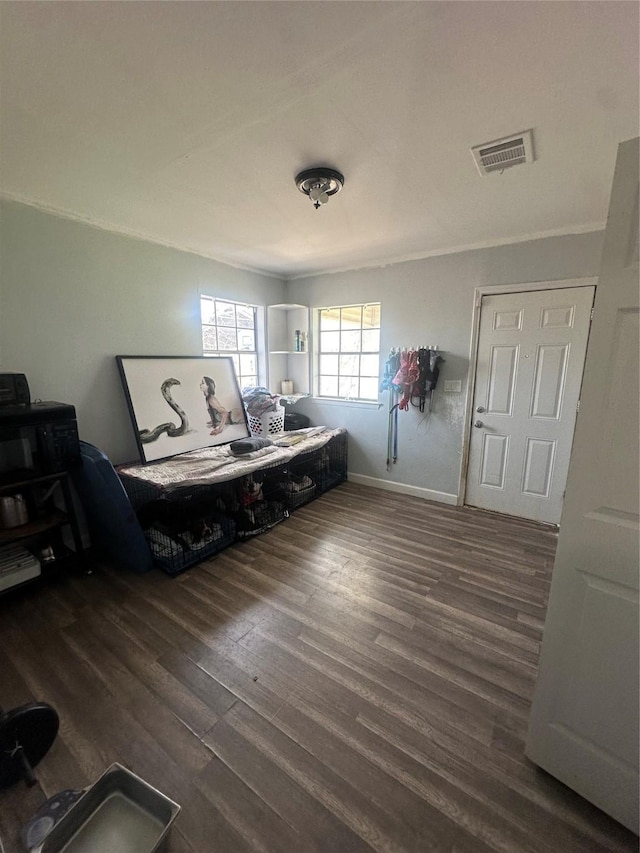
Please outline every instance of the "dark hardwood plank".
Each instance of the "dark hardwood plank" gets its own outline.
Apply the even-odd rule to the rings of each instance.
[[[491,736],[492,722],[469,711],[459,699],[459,693],[454,697],[460,701],[453,701],[452,692],[443,684],[434,683],[439,679],[431,679],[416,668],[403,672],[401,666],[396,666],[383,649],[370,657],[362,647],[354,643],[345,644],[333,641],[325,636],[307,631],[297,640],[277,637],[272,630],[266,638],[270,643],[311,666],[315,672],[341,686],[348,696],[358,696],[377,706],[400,710],[404,713],[421,713],[435,728],[441,725],[488,743]],[[262,642],[248,636],[241,641],[245,645]]]
[[[556,541],[551,527],[468,509],[436,504],[346,483],[300,509],[267,534],[234,546],[174,579],[157,572],[135,576],[97,559],[92,576],[68,576],[0,598],[0,703],[6,709],[35,700],[50,701],[61,717],[56,743],[37,768],[38,786],[29,791],[20,784],[0,793],[0,833],[8,853],[19,850],[19,830],[45,798],[60,790],[90,784],[114,761],[124,764],[183,805],[167,853],[535,853],[637,853],[639,839],[524,758],[524,748]]]
[[[266,750],[256,748],[253,742],[222,719],[204,738],[216,754],[263,802],[298,833],[301,846],[291,849],[317,853],[369,853],[374,849],[342,822],[310,792],[300,785],[293,775],[282,769]]]
[[[328,763],[347,779],[356,780],[361,791],[366,792],[376,808],[387,810],[415,833],[415,837],[403,840],[398,832],[398,839],[403,849],[429,849],[451,836],[455,824],[501,853],[536,853],[541,850],[539,838],[534,839],[518,825],[517,815],[489,798],[480,796],[481,788],[474,791],[476,797],[471,796],[459,779],[434,770],[428,763],[421,762],[357,722],[342,716],[315,697],[310,700],[292,697],[272,721],[324,763]],[[428,826],[432,833],[431,837],[421,837]]]
[[[310,751],[282,732],[279,728],[239,703],[225,716],[225,720],[305,790],[364,841],[380,853],[395,853],[400,849],[420,849],[417,836],[413,833],[403,833],[400,820],[383,810],[360,788],[363,781],[359,776],[347,782],[340,774],[334,764],[329,768],[317,759]],[[437,853],[448,850],[450,844],[434,833],[425,825],[423,838],[429,838],[429,844],[423,846]]]
[[[299,833],[261,798],[256,796],[252,788],[243,782],[241,778],[221,760],[213,760],[198,777],[198,786],[214,808],[222,814],[228,823],[243,839],[250,850],[259,853],[287,853],[300,849],[304,842]]]

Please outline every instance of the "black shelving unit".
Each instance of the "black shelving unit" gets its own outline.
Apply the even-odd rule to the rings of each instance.
[[[68,470],[30,477],[28,472],[14,472],[0,476],[0,497],[22,495],[26,504],[28,521],[20,526],[0,529],[0,550],[7,545],[20,545],[40,562],[41,571],[39,576],[14,583],[0,590],[1,595],[36,582],[57,572],[79,566],[83,555],[82,539],[72,497]]]

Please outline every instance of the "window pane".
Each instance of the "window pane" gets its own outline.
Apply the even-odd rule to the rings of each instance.
[[[320,311],[320,331],[328,331],[340,329],[340,309],[324,309]]]
[[[237,326],[243,328],[247,328],[254,329],[254,323],[255,309],[250,306],[236,305],[236,316]]]
[[[255,353],[250,354],[240,354],[240,371],[241,375],[252,374],[257,374],[257,357]]]
[[[379,355],[370,355],[362,355],[360,361],[360,372],[362,376],[373,377],[379,377]]]
[[[208,324],[215,325],[215,302],[210,299],[201,298],[201,319],[203,324]]]
[[[363,377],[360,381],[360,397],[365,399],[378,400],[378,379],[368,378]]]
[[[358,387],[359,383],[357,377],[350,377],[339,377],[339,384],[338,388],[340,397],[351,398],[358,398]]]
[[[359,374],[360,359],[358,355],[352,354],[340,355],[340,376],[358,376]]]
[[[340,336],[340,332],[321,332],[320,339],[321,337],[320,346],[321,352],[339,352]]]
[[[255,340],[255,334],[253,329],[237,329],[237,349],[243,351],[256,351]]]
[[[365,352],[379,352],[380,330],[371,330],[369,331],[363,331],[362,336],[362,350]]]
[[[217,349],[217,339],[216,330],[215,326],[203,326],[203,348],[206,350],[213,350]]]
[[[319,376],[319,392],[321,396],[325,396],[338,397],[338,378],[333,376]]]
[[[342,309],[341,318],[341,327],[343,330],[356,328],[360,330],[361,326],[362,310],[361,306],[351,306]]]
[[[363,307],[363,319],[362,324],[363,328],[380,328],[380,304],[375,305],[367,305]]]
[[[346,331],[341,332],[340,349],[343,352],[360,352],[361,348],[361,333],[359,329],[356,331]]]
[[[235,317],[235,305],[231,303],[216,301],[216,306],[217,326],[236,326]]]
[[[219,348],[222,350],[236,350],[237,348],[236,328],[228,328],[218,327],[218,334]]]
[[[320,373],[338,375],[338,355],[334,355],[322,354],[320,357]]]
[[[217,300],[207,297],[201,297],[201,307],[203,343],[203,355],[231,356],[240,387],[247,385],[254,386],[258,384],[258,364],[256,334],[257,311],[254,306],[238,304],[224,300]],[[240,362],[240,351],[242,355],[242,366]]]

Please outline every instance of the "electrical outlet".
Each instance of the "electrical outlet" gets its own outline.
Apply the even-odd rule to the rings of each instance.
[[[461,380],[444,380],[444,393],[459,393],[462,389],[462,385]]]

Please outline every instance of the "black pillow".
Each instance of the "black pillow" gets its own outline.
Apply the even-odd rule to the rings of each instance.
[[[229,449],[233,455],[243,455],[263,448],[271,445],[274,443],[270,438],[256,437],[235,440],[229,444]]]

